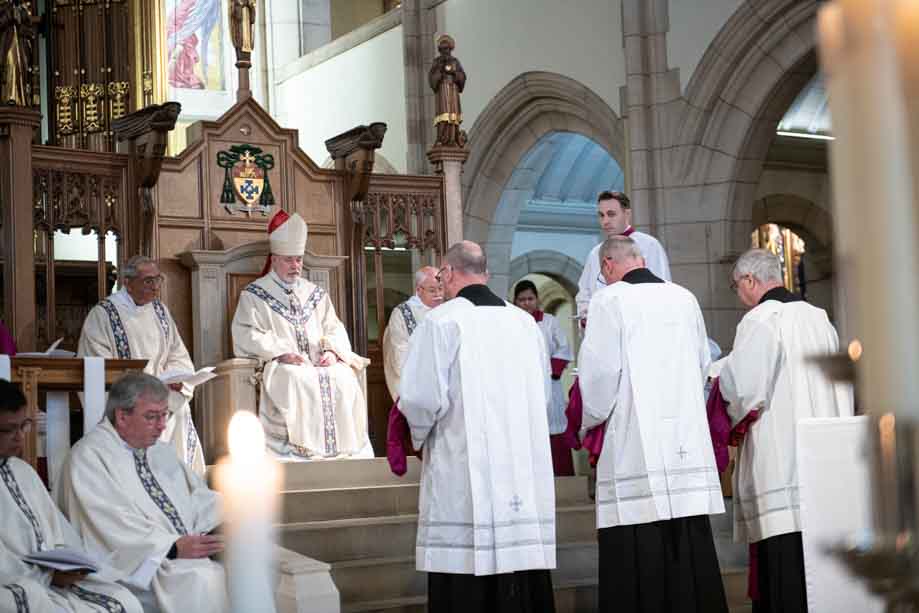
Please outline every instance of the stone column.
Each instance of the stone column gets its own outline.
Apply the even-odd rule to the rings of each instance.
[[[434,168],[435,174],[444,176],[444,209],[446,233],[444,242],[447,248],[455,243],[463,240],[463,205],[461,175],[463,167],[469,155],[468,148],[437,146],[430,148],[427,156]]]
[[[428,145],[434,141],[433,125],[434,111],[433,93],[427,85],[427,70],[434,58],[433,42],[436,29],[436,15],[434,9],[424,7],[427,3],[422,0],[404,0],[401,4],[403,32],[404,80],[406,107],[407,150],[406,168],[409,174],[430,174],[431,170],[424,156]]]
[[[34,351],[36,339],[36,307],[35,276],[33,252],[33,203],[32,140],[34,131],[41,123],[41,113],[29,108],[13,106],[0,106],[0,168],[4,169],[0,177],[0,224],[3,235],[3,280],[4,284],[3,309],[4,320],[16,340],[19,351]]]

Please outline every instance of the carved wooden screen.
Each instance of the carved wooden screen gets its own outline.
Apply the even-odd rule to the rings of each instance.
[[[46,12],[50,26],[47,31],[47,56],[49,127],[48,143],[67,147],[105,151],[114,151],[114,136],[111,130],[111,121],[125,115],[137,106],[130,104],[133,50],[131,8],[127,0],[48,0]]]
[[[445,233],[443,203],[443,183],[440,177],[427,176],[373,175],[363,207],[364,230],[363,247],[364,294],[368,345],[368,356],[371,360],[367,383],[371,440],[378,455],[385,453],[385,438],[388,410],[392,403],[383,374],[382,343],[383,332],[393,309],[414,293],[413,273],[422,266],[435,263],[444,250]]]
[[[122,155],[87,152],[77,152],[48,147],[34,147],[33,152],[33,240],[36,278],[36,337],[40,350],[61,336],[65,338],[62,348],[75,350],[82,323],[91,308],[102,298],[109,294],[115,284],[116,270],[126,251],[125,247],[128,230],[128,158]],[[90,252],[83,258],[65,259],[56,254],[55,234],[58,230],[65,235],[82,235],[95,240],[95,253]],[[115,253],[106,250],[106,235],[115,246]]]

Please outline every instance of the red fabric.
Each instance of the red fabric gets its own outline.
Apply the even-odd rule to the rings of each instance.
[[[536,310],[530,314],[534,315],[533,316],[536,322],[540,322],[543,320],[544,316],[544,312],[540,310]]]
[[[550,445],[552,457],[554,476],[574,476],[575,474],[571,449],[566,442],[564,433],[550,436]]]
[[[635,232],[635,228],[630,225],[629,225],[626,230],[621,233],[621,236],[627,237],[631,235],[631,234]]]
[[[707,403],[707,414],[713,448],[719,473],[723,472],[727,469],[729,462],[729,453],[728,448],[731,430],[730,419],[727,413],[727,404],[720,392],[720,386],[718,378],[714,378]]]
[[[756,410],[751,411],[737,425],[732,428],[730,418],[727,412],[728,404],[721,394],[719,378],[714,378],[707,404],[707,413],[712,441],[719,473],[723,472],[727,469],[729,462],[729,455],[728,446],[739,446],[752,424],[758,419],[760,412]],[[750,543],[749,548],[748,589],[748,596],[753,600],[759,600],[758,581],[758,563],[755,543]]]
[[[270,219],[267,230],[269,235],[285,222],[291,217],[283,210],[278,210],[276,214]],[[269,253],[262,271],[261,276],[267,275],[271,268],[271,254]]]
[[[583,440],[580,440],[579,433],[581,429],[583,413],[583,407],[578,378],[575,379],[569,394],[569,403],[566,409],[566,415],[568,423],[566,431],[563,435],[566,443],[572,449],[581,449],[582,446],[587,449],[591,466],[596,466],[603,448],[603,442],[605,434],[606,422],[598,425],[588,430]]]
[[[555,379],[559,379],[569,362],[569,361],[564,359],[558,358],[550,358],[551,366],[552,377]]]
[[[2,322],[0,322],[0,355],[5,355],[14,356],[17,352],[15,340],[10,332]]]
[[[398,476],[403,476],[407,470],[407,456],[414,455],[421,458],[421,452],[416,452],[413,447],[409,426],[406,419],[399,409],[397,400],[392,406],[389,413],[387,435],[387,457],[392,472]]]

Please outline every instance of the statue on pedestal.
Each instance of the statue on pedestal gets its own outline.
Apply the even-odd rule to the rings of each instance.
[[[24,0],[0,0],[0,50],[2,61],[0,65],[0,103],[17,106],[32,106],[29,94],[30,74],[32,44],[35,36],[35,30],[32,20],[31,3]]]
[[[452,52],[455,47],[454,39],[448,35],[441,35],[437,41],[439,55],[435,58],[429,73],[429,83],[435,94],[435,115],[434,124],[437,130],[435,146],[456,147],[463,148],[467,141],[466,133],[460,127],[462,116],[460,101],[460,94],[464,88],[466,80],[466,74],[457,58],[453,57]]]

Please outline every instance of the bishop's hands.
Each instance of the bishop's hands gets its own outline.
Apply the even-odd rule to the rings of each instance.
[[[286,353],[274,358],[278,361],[284,364],[299,365],[306,363],[307,360],[301,355],[297,353]]]
[[[275,358],[279,363],[294,365],[301,365],[307,363],[307,358],[297,353],[286,353]],[[320,367],[326,367],[331,366],[337,363],[340,360],[334,352],[327,350],[322,353],[319,358],[316,365]]]
[[[183,389],[183,383],[179,382],[180,383],[172,383],[168,384],[168,388],[173,391],[179,393],[181,393]]]
[[[331,351],[327,350],[322,353],[318,362],[318,366],[322,367],[326,367],[331,366],[338,362],[339,360],[336,354]]]
[[[223,537],[218,535],[202,534],[204,535],[191,535],[183,536],[175,542],[176,550],[176,558],[182,559],[207,558],[224,551],[224,544]]]

